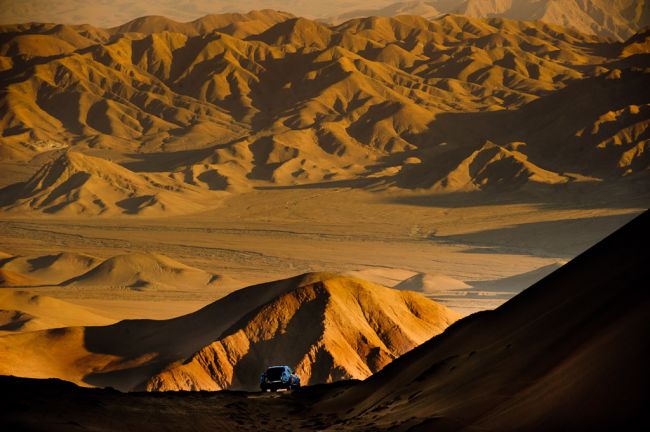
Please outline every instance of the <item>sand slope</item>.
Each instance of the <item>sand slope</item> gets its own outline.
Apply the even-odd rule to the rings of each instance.
[[[426,295],[432,295],[437,292],[453,290],[460,290],[470,288],[470,285],[460,280],[452,278],[443,274],[437,273],[419,273],[406,279],[394,286],[395,289],[420,292]]]
[[[147,384],[147,390],[215,390],[228,388],[255,389],[259,386],[258,371],[271,364],[290,364],[305,384],[329,382],[350,378],[363,379],[384,367],[388,363],[441,331],[457,319],[459,315],[414,293],[396,291],[360,280],[337,276],[319,276],[316,281],[278,297],[247,316],[228,330],[216,341],[204,348],[182,363],[171,367],[150,379]]]
[[[242,431],[279,430],[394,430],[398,431],[523,430],[540,431],[569,429],[599,431],[636,429],[646,421],[648,357],[650,295],[645,288],[648,272],[645,260],[650,216],[647,212],[616,233],[550,275],[497,310],[481,313],[457,322],[440,335],[410,351],[367,380],[308,387],[282,395],[223,391],[211,393],[201,392],[134,393],[124,394],[109,390],[81,389],[59,380],[34,380],[0,376],[3,388],[13,396],[6,402],[7,414],[0,421],[15,429],[68,430],[70,423],[94,430],[134,429],[155,431],[164,428],[199,431],[225,430]]]
[[[162,289],[172,289],[180,287],[193,288],[199,288],[204,287],[214,282],[218,279],[216,275],[191,267],[159,254],[149,253],[130,253],[109,258],[90,270],[62,282],[61,286],[86,287],[103,287],[130,288],[135,290]]]
[[[37,285],[44,284],[55,285],[86,272],[100,262],[98,258],[83,254],[68,252],[62,252],[57,254],[36,256],[9,256],[5,257],[0,260],[0,270],[14,274],[20,274],[32,280],[30,283],[25,283],[22,285]]]
[[[40,330],[44,329],[84,325],[88,326],[95,325],[104,325],[113,324],[115,320],[87,308],[65,302],[51,297],[39,295],[27,291],[2,289],[0,293],[0,334],[8,332],[23,332]]]
[[[217,388],[231,387],[249,388],[255,384],[261,370],[271,361],[293,362],[307,381],[324,382],[347,377],[366,377],[396,357],[441,331],[459,315],[415,293],[396,291],[355,279],[316,273],[238,290],[194,313],[170,320],[127,320],[107,327],[74,327],[0,337],[0,352],[5,360],[0,367],[0,373],[36,377],[57,377],[85,385],[108,386],[123,389],[146,388],[150,389]],[[184,360],[190,367],[182,367]]]
[[[422,430],[442,426],[449,430],[473,427],[485,430],[501,430],[505,428],[540,429],[572,428],[606,430],[640,414],[637,410],[645,397],[647,339],[650,334],[647,317],[650,306],[650,298],[644,282],[648,275],[643,256],[649,240],[647,227],[650,222],[650,213],[646,212],[606,239],[496,310],[477,314],[460,321],[444,333],[402,357],[368,380],[322,404],[322,409],[338,412],[344,407],[355,407],[343,416],[354,427],[364,428],[371,424],[381,428],[400,423],[401,429]]]

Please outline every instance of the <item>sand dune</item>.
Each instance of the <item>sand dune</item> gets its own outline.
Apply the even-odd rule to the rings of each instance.
[[[648,239],[650,213],[646,212],[617,232],[493,312],[480,313],[460,321],[444,333],[402,357],[371,378],[320,404],[322,410],[339,414],[343,407],[355,407],[340,418],[351,429],[372,426],[383,428],[399,423],[403,429],[422,430],[442,425],[451,430],[474,428],[485,430],[501,430],[505,428],[538,429],[572,428],[604,430],[619,426],[630,418],[640,416],[639,408],[645,398],[644,377],[649,376],[645,365],[646,341],[650,331],[647,320],[650,299],[644,283],[647,273],[643,258]]]
[[[99,312],[50,297],[35,294],[27,291],[2,289],[0,293],[0,334],[8,334],[12,332],[28,332],[46,329],[75,326],[96,326],[112,324],[117,320],[101,315]]]
[[[109,386],[122,389],[146,388],[150,390],[181,389],[251,388],[257,384],[258,373],[268,362],[281,361],[292,363],[307,382],[317,383],[352,377],[365,378],[395,358],[440,332],[458,318],[457,314],[415,293],[396,291],[356,279],[327,274],[309,274],[303,276],[241,289],[191,314],[170,320],[127,320],[107,327],[74,327],[0,337],[0,351],[4,359],[0,373],[34,377],[57,377],[84,385]]]
[[[470,286],[464,282],[450,277],[443,274],[431,274],[419,273],[406,279],[394,286],[395,289],[404,290],[408,290],[420,292],[426,295],[432,295],[437,292],[470,288]]]
[[[159,254],[143,253],[130,253],[109,258],[86,272],[61,282],[61,286],[88,287],[117,287],[128,288],[138,291],[153,289],[177,289],[181,287],[188,289],[203,288],[219,280],[218,276],[186,265]]]
[[[503,291],[507,291],[519,293],[528,287],[539,281],[548,275],[562,267],[565,263],[557,262],[559,263],[552,264],[521,274],[519,274],[500,279],[488,281],[471,281],[472,286],[481,289],[489,289]]]
[[[44,283],[40,280],[35,278],[11,271],[11,270],[0,269],[0,287],[14,287],[29,286],[40,285]]]
[[[9,424],[15,427],[66,430],[71,423],[90,429],[120,428],[193,430],[210,431],[217,425],[222,430],[371,430],[423,431],[437,429],[452,431],[476,429],[494,431],[514,428],[524,430],[608,430],[633,429],[644,422],[649,373],[647,368],[650,297],[645,283],[648,276],[646,260],[650,215],[647,211],[628,225],[551,274],[495,311],[480,313],[454,323],[445,332],[400,357],[366,380],[314,386],[283,395],[233,392],[170,392],[153,395],[142,393],[123,394],[108,390],[79,389],[69,383],[1,377],[2,386],[13,395],[7,403]]]
[[[11,256],[0,260],[0,286],[12,287],[37,288],[46,291],[51,295],[75,298],[75,293],[82,298],[86,298],[90,295],[101,298],[114,298],[116,293],[124,291],[137,292],[160,295],[166,292],[179,292],[201,294],[201,300],[206,293],[223,294],[230,291],[229,287],[238,282],[234,279],[189,266],[158,253],[136,252],[117,255],[104,260],[84,254],[66,252],[57,254],[38,256]]]
[[[59,254],[36,256],[8,256],[0,261],[0,270],[17,274],[21,274],[40,283],[30,283],[24,285],[33,285],[44,284],[55,285],[86,272],[100,261],[98,258],[83,254],[68,252],[57,253]]]

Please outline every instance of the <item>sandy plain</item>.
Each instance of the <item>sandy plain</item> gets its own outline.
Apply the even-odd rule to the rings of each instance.
[[[231,197],[219,208],[203,213],[186,216],[145,219],[141,217],[82,218],[37,217],[0,219],[1,251],[11,255],[36,256],[65,252],[83,253],[103,259],[123,253],[138,252],[159,253],[185,264],[219,275],[219,282],[202,290],[146,291],[106,289],[89,290],[68,286],[19,287],[96,309],[113,318],[167,318],[190,312],[241,287],[312,271],[349,273],[392,287],[416,274],[439,274],[468,283],[468,289],[428,293],[431,297],[464,314],[496,307],[543,276],[545,268],[561,265],[621,226],[648,205],[644,196],[619,201],[604,192],[602,202],[592,198],[580,203],[579,196],[557,196],[554,203],[535,202],[530,198],[482,195],[475,200],[470,196],[435,196],[403,191],[365,191],[346,188],[318,188],[308,187],[256,191]],[[507,289],[499,289],[499,281],[520,275]]]

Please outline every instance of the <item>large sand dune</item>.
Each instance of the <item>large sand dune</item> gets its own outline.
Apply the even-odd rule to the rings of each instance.
[[[73,327],[10,335],[0,337],[0,350],[3,358],[0,373],[34,377],[56,377],[85,385],[108,386],[126,390],[137,388],[153,390],[178,389],[254,388],[259,372],[270,362],[287,362],[301,372],[305,382],[319,383],[345,378],[365,378],[395,358],[440,332],[459,317],[459,315],[415,293],[396,291],[356,279],[326,274],[309,274],[303,276],[242,289],[194,313],[170,320],[129,320],[105,327]]]
[[[0,262],[0,270],[22,275],[34,281],[27,283],[21,284],[27,286],[45,284],[55,285],[86,272],[100,262],[98,258],[83,254],[68,252],[62,252],[57,254],[34,256],[12,256],[8,254]],[[41,283],[33,283],[37,281]]]

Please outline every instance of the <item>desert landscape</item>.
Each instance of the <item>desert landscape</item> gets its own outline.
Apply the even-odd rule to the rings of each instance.
[[[11,430],[182,430],[534,430],[567,429],[609,430],[641,414],[648,321],[644,280],[650,186],[650,6],[644,1],[554,0],[315,2],[312,8],[290,1],[210,2],[89,2],[1,2],[0,31],[0,371],[2,385],[18,396],[0,417]],[[273,365],[289,365],[301,379],[303,388],[281,394],[259,393],[260,372]],[[168,413],[146,425],[137,420],[161,410]],[[54,400],[58,391],[71,401]]]

